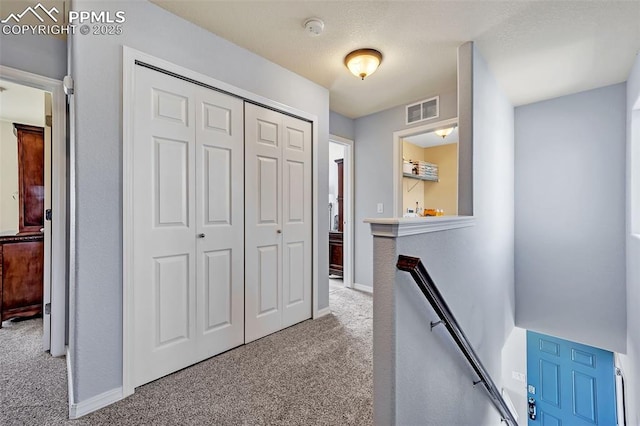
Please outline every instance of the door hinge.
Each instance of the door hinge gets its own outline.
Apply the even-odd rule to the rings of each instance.
[[[44,312],[46,315],[50,315],[51,313],[51,303],[46,303],[44,306]]]
[[[45,218],[47,221],[51,221],[52,219],[52,210],[50,209],[46,209],[45,214]]]

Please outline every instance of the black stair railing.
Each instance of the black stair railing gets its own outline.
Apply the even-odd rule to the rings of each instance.
[[[437,287],[419,258],[400,255],[397,264],[397,268],[410,273],[418,286],[433,308],[441,321],[431,323],[431,328],[443,324],[479,378],[473,385],[482,383],[492,402],[500,414],[504,422],[511,426],[517,426],[517,422],[488,372],[475,352]]]

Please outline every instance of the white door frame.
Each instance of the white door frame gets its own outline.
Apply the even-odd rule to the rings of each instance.
[[[312,225],[313,231],[312,262],[312,314],[314,319],[318,317],[318,254],[317,244],[319,234],[317,217],[320,217],[318,198],[318,175],[319,171],[318,156],[319,137],[318,132],[318,117],[313,114],[282,104],[173,63],[123,45],[123,191],[123,331],[123,387],[122,396],[126,397],[134,393],[134,389],[131,370],[133,357],[134,337],[132,320],[134,304],[133,296],[132,237],[133,221],[132,208],[134,204],[132,182],[134,164],[132,155],[134,118],[132,105],[135,97],[135,66],[138,61],[198,82],[246,100],[302,119],[312,123],[313,201],[313,216]]]
[[[331,134],[328,141],[344,146],[344,153],[343,196],[347,201],[343,207],[344,222],[343,225],[343,286],[350,288],[354,288],[354,258],[355,254],[354,247],[354,151],[354,142],[355,141]]]
[[[51,335],[49,342],[47,336],[43,336],[43,344],[45,350],[49,349],[52,356],[61,356],[66,354],[66,308],[67,304],[66,289],[66,237],[67,233],[66,224],[66,181],[66,100],[62,81],[57,80],[16,69],[0,65],[0,77],[16,83],[52,93],[52,109],[53,113],[51,159],[52,164],[51,197],[52,220],[51,225],[51,238],[45,238],[45,244],[50,244],[51,263],[50,288],[45,277],[45,293],[49,295],[49,300],[44,299],[42,303],[51,303],[50,320]]]

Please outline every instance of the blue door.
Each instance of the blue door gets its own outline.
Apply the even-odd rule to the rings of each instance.
[[[529,414],[535,409],[535,420],[529,415],[528,426],[582,426],[591,425],[616,426],[615,379],[613,353],[608,351],[533,332],[527,331],[527,370]]]

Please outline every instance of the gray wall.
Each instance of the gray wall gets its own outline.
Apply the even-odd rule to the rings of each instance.
[[[627,207],[626,215],[627,229],[626,243],[627,251],[627,356],[621,356],[622,365],[625,375],[628,395],[627,402],[627,425],[640,425],[640,270],[640,232],[638,220],[640,213],[640,180],[631,183],[632,157],[636,180],[640,175],[636,161],[640,158],[640,55],[638,55],[627,82],[626,116],[627,122]],[[636,200],[636,203],[632,212],[632,190]],[[632,216],[636,221],[635,228],[631,227]]]
[[[398,238],[396,253],[421,257],[424,263],[482,361],[500,388],[502,348],[514,325],[514,174],[513,107],[499,87],[476,48],[468,52],[473,55],[473,95],[474,215],[477,223],[473,227]],[[430,331],[429,323],[438,319],[409,275],[399,271],[395,275],[396,313],[396,424],[445,425],[500,425],[499,416],[484,392],[470,385],[477,379],[442,326]],[[462,108],[460,122],[470,119],[462,113],[469,108]],[[395,261],[388,259],[376,259],[376,263]]]
[[[351,119],[333,111],[330,111],[329,123],[330,129],[329,131],[331,135],[339,136],[347,139],[354,140],[355,138],[355,123],[353,119]]]
[[[457,93],[455,92],[440,93],[440,116],[436,119],[424,121],[412,126],[406,126],[405,121],[405,104],[355,120],[355,152],[354,156],[355,182],[355,282],[367,286],[373,285],[373,267],[372,263],[373,241],[369,229],[369,225],[363,222],[364,218],[385,217],[393,217],[393,132],[408,128],[457,117]],[[377,213],[377,203],[383,203],[384,213]]]
[[[73,10],[125,10],[126,16],[122,36],[74,36],[72,42],[72,71],[76,86],[76,190],[77,195],[76,244],[77,250],[75,275],[76,285],[73,306],[75,312],[71,345],[75,401],[80,402],[101,393],[121,386],[122,364],[122,177],[122,46],[126,45],[284,104],[317,115],[319,120],[318,134],[319,200],[327,200],[327,160],[329,117],[329,96],[327,90],[260,57],[175,16],[148,2],[93,2],[81,0],[72,2]],[[320,249],[318,266],[320,273],[319,303],[321,308],[328,305],[328,253]],[[321,231],[317,243],[320,248],[328,246],[328,217],[321,215],[317,225]]]
[[[3,65],[59,80],[63,79],[67,72],[67,48],[65,40],[52,37],[26,34],[22,35],[6,35],[2,34],[0,37],[0,63]]]
[[[520,327],[619,352],[626,352],[625,215],[625,83],[519,107],[515,109],[516,149],[515,163],[516,253],[515,261],[517,314],[515,323]]]

